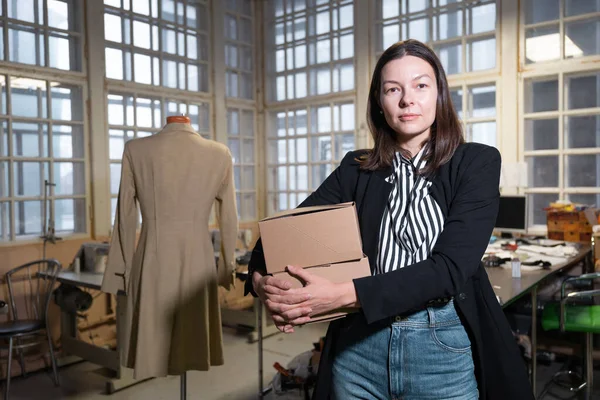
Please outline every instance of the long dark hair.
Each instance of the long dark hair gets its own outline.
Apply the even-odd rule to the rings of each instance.
[[[370,130],[374,140],[374,147],[360,159],[362,169],[372,171],[387,168],[393,164],[394,154],[399,151],[410,159],[408,151],[400,148],[398,141],[398,134],[387,124],[379,102],[379,93],[381,86],[381,71],[388,62],[408,55],[420,58],[430,64],[434,71],[436,79],[438,93],[436,105],[436,116],[431,128],[431,132],[424,155],[427,165],[419,172],[423,175],[431,176],[437,171],[439,167],[450,160],[458,146],[464,142],[462,127],[453,107],[446,76],[442,66],[434,51],[424,44],[416,40],[411,39],[397,43],[391,46],[382,54],[377,63],[372,77],[368,100],[367,119]]]

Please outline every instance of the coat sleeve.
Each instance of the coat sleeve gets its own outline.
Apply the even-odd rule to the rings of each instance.
[[[471,160],[456,183],[457,187],[446,218],[443,229],[428,259],[389,273],[356,279],[354,283],[361,306],[368,323],[374,322],[390,316],[399,315],[421,308],[429,301],[433,299],[457,295],[468,279],[475,274],[489,241],[497,216],[499,200],[499,183],[501,160],[498,150],[488,146]]]
[[[302,202],[298,207],[304,207],[325,205],[342,203],[342,183],[344,179],[344,173],[348,168],[349,163],[355,158],[356,152],[348,152],[339,165],[313,193]],[[244,295],[250,293],[254,296],[257,296],[252,287],[252,275],[255,270],[264,274],[267,272],[266,267],[261,239],[259,238],[253,250],[248,269],[248,278],[245,283],[245,288]]]
[[[235,188],[233,173],[233,164],[231,154],[228,152],[225,169],[225,175],[216,197],[216,212],[221,238],[221,246],[219,259],[217,268],[218,284],[229,290],[234,280],[235,262],[235,252],[238,230],[238,223]]]
[[[138,214],[136,204],[136,192],[134,180],[133,166],[131,160],[131,156],[128,142],[125,146],[122,162],[121,178],[117,203],[116,213],[107,262],[101,289],[105,292],[115,294],[119,291],[126,292],[130,271],[135,250],[137,218]]]

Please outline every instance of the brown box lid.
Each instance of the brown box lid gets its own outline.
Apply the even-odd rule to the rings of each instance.
[[[310,267],[348,261],[359,260],[363,257],[361,239],[357,215],[354,202],[333,205],[301,208],[290,210],[269,218],[259,221],[259,227],[267,269],[269,273],[283,272],[288,264],[300,267]]]

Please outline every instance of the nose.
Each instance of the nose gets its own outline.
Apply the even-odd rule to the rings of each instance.
[[[414,105],[413,97],[411,91],[409,90],[404,92],[402,97],[401,97],[399,105],[401,108],[405,108]]]

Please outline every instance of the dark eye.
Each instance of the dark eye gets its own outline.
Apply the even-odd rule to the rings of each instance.
[[[427,84],[421,83],[420,83],[416,86],[420,89],[422,89],[427,87]]]
[[[389,89],[385,92],[387,93],[391,93],[389,92],[394,93],[398,91],[398,89],[394,87]]]

